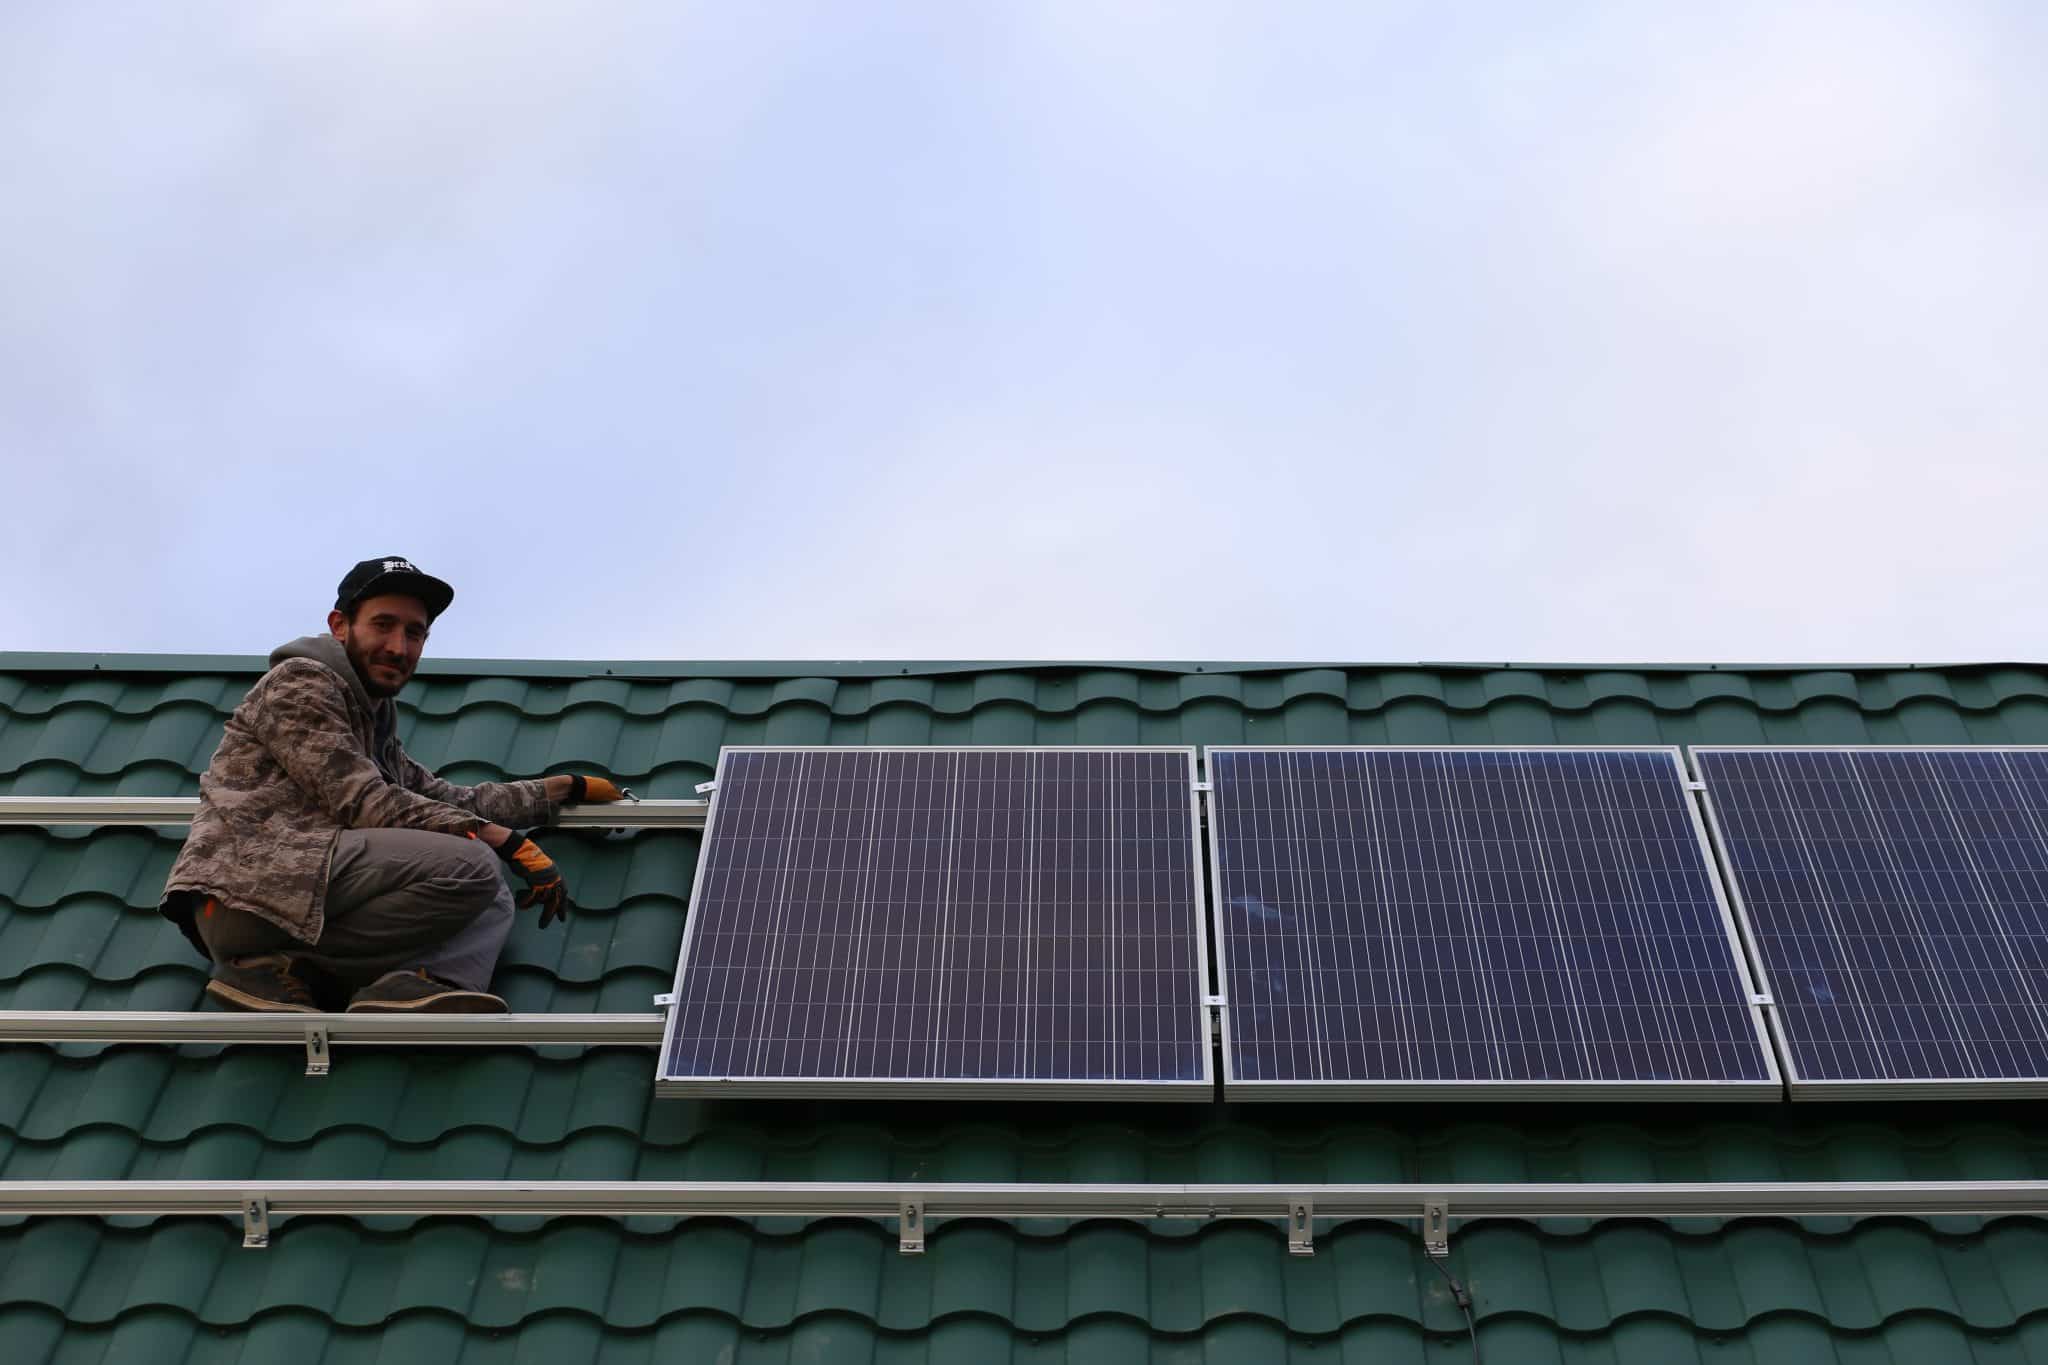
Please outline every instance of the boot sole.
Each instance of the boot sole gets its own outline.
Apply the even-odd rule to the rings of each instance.
[[[242,990],[219,979],[210,979],[206,986],[206,992],[234,1008],[254,1012],[286,1012],[312,1014],[323,1013],[317,1007],[285,1001],[268,1000]]]
[[[453,990],[416,999],[396,1000],[363,1000],[350,1003],[346,1013],[404,1012],[487,1014],[508,1013],[508,1007],[502,999],[488,993]]]

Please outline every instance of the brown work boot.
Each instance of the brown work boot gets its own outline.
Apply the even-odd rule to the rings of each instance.
[[[503,999],[487,992],[467,990],[439,980],[420,970],[408,969],[387,973],[356,993],[346,1009],[350,1012],[505,1013],[508,1006]]]
[[[322,1013],[307,985],[295,972],[291,959],[281,952],[231,958],[215,965],[213,977],[207,983],[206,992],[232,1008],[246,1011]]]

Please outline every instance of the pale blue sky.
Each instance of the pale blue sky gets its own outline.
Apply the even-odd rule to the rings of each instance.
[[[458,587],[429,654],[598,658],[1936,659],[2042,657],[2048,498],[2048,9],[2034,4],[882,4],[11,4],[0,10],[0,444],[16,568],[0,597],[0,648],[255,652],[319,626],[337,577],[358,557],[403,553]]]

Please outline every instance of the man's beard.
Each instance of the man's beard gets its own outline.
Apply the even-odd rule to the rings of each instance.
[[[398,684],[390,685],[378,683],[370,672],[370,664],[375,661],[368,650],[359,647],[351,630],[343,641],[346,654],[357,677],[370,697],[379,700],[395,697],[409,678],[403,661],[391,665],[402,675]]]

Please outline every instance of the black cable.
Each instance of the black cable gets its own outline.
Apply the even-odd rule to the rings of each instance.
[[[1473,1312],[1471,1295],[1466,1289],[1449,1271],[1446,1262],[1434,1256],[1426,1256],[1430,1263],[1442,1275],[1463,1315],[1467,1324],[1474,1365],[1484,1365]]]

